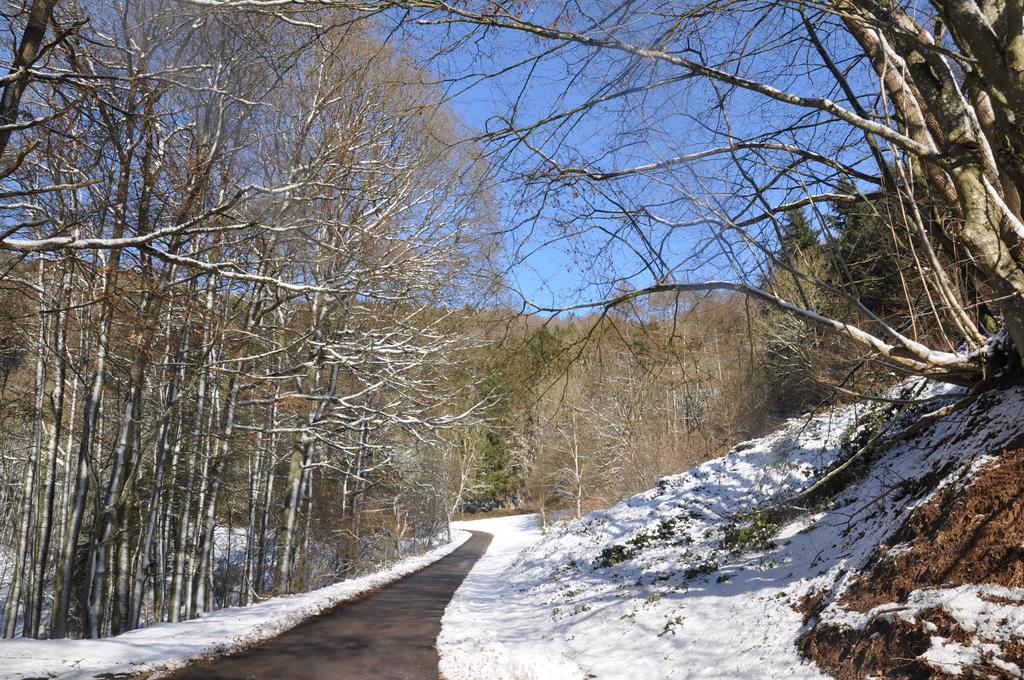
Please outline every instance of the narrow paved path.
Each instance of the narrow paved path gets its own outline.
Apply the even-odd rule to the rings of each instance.
[[[206,663],[189,667],[173,677],[182,680],[438,680],[438,656],[435,645],[445,607],[469,571],[491,542],[491,534],[474,531],[472,537],[446,557],[369,597],[337,608],[304,623],[259,646]]]

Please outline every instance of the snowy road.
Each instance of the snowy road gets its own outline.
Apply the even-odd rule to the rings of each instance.
[[[442,614],[455,591],[491,542],[490,534],[474,531],[472,537],[447,557],[367,598],[341,606],[332,612],[313,618],[256,648],[183,670],[174,676],[180,680],[226,680],[261,679],[276,680],[329,678],[336,680],[436,680],[438,676],[438,658],[435,642],[440,631]]]

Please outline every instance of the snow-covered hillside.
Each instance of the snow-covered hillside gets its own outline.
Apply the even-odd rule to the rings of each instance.
[[[1011,657],[1015,642],[1024,642],[1023,589],[989,585],[917,589],[863,612],[852,610],[847,590],[864,587],[858,576],[911,546],[907,525],[947,490],[965,488],[972,476],[1000,464],[998,453],[1024,442],[1024,389],[1014,388],[966,398],[949,387],[906,385],[897,395],[916,401],[912,408],[896,403],[860,404],[792,421],[773,435],[739,445],[728,455],[659,482],[656,488],[556,529],[515,555],[513,549],[530,541],[522,526],[500,520],[463,526],[496,531],[500,557],[482,560],[446,613],[440,644],[443,671],[449,680],[496,678],[539,679],[742,678],[911,677],[960,673],[973,664],[998,672],[990,677],[1021,677]],[[872,672],[869,659],[854,667],[819,653],[827,645],[840,655],[864,650],[865,639],[853,639],[877,617],[900,618],[924,644],[901,662],[916,672],[904,675],[883,664]],[[821,492],[797,496],[864,449],[863,459],[843,468]],[[920,613],[941,613],[958,624],[941,626]]]

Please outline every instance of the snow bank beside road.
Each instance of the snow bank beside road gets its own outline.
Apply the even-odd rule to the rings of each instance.
[[[452,552],[470,537],[468,532],[454,531],[452,542],[420,555],[406,559],[385,570],[341,582],[312,592],[274,598],[252,606],[221,609],[192,620],[173,624],[160,624],[102,640],[45,640],[19,639],[0,642],[0,678],[91,678],[101,674],[151,671],[168,672],[196,659],[230,652],[273,637],[330,608],[397,580],[427,566]]]
[[[488,551],[474,566],[446,609],[438,642],[441,676],[447,680],[533,680],[577,680],[585,677],[585,672],[562,654],[556,645],[538,638],[538,616],[544,615],[533,607],[533,603],[515,598],[510,571],[521,552],[537,543],[543,537],[537,515],[530,514],[454,523],[454,527],[487,532],[494,536]]]

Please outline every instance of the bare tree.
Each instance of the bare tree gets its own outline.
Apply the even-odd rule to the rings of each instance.
[[[511,90],[508,110],[495,112],[485,133],[512,180],[524,184],[523,220],[550,238],[572,237],[575,249],[627,264],[590,306],[611,307],[653,293],[728,290],[750,296],[847,339],[865,355],[896,371],[968,383],[994,370],[1019,371],[1024,334],[1024,277],[1020,244],[1022,236],[1019,101],[1024,88],[1019,35],[1020,8],[1013,2],[906,3],[847,0],[824,3],[726,2],[674,4],[671,8],[642,2],[449,3],[439,0],[350,4],[340,0],[328,4],[378,12],[389,9],[443,56],[460,52],[472,75],[453,74],[453,92],[489,77]],[[830,205],[883,201],[900,206],[890,225],[910,239],[928,300],[908,299],[910,317],[934,316],[941,338],[922,337],[862,304],[838,260],[826,278],[794,270],[801,287],[847,302],[852,313],[834,318],[804,295],[785,297],[765,283],[767,271],[790,266],[776,255],[782,217],[796,208],[810,208],[822,243],[830,238],[825,218]],[[221,3],[258,13],[288,8],[288,4],[246,0]],[[569,83],[565,96],[552,96],[548,83],[555,78]],[[993,309],[1003,333],[994,333],[980,322]],[[546,311],[566,311],[566,304],[536,304]],[[615,294],[624,281],[631,290]]]
[[[3,105],[18,124],[2,129],[24,151],[1,181],[3,304],[22,308],[14,327],[21,353],[4,391],[18,404],[11,436],[4,444],[3,472],[0,514],[9,519],[20,505],[30,509],[0,539],[16,558],[8,576],[3,621],[4,635],[105,637],[157,621],[193,617],[212,608],[324,584],[402,546],[406,532],[437,531],[444,509],[431,507],[417,527],[408,527],[410,497],[399,474],[396,453],[459,426],[478,406],[460,395],[472,384],[448,379],[468,343],[445,309],[461,299],[483,237],[484,167],[475,146],[458,144],[459,124],[426,74],[339,11],[316,15],[323,22],[281,22],[235,10],[134,0],[98,0],[53,10],[53,3],[34,3],[25,17],[28,46],[13,55]],[[361,521],[384,505],[396,519],[387,527]],[[41,43],[39,10],[57,38]]]

